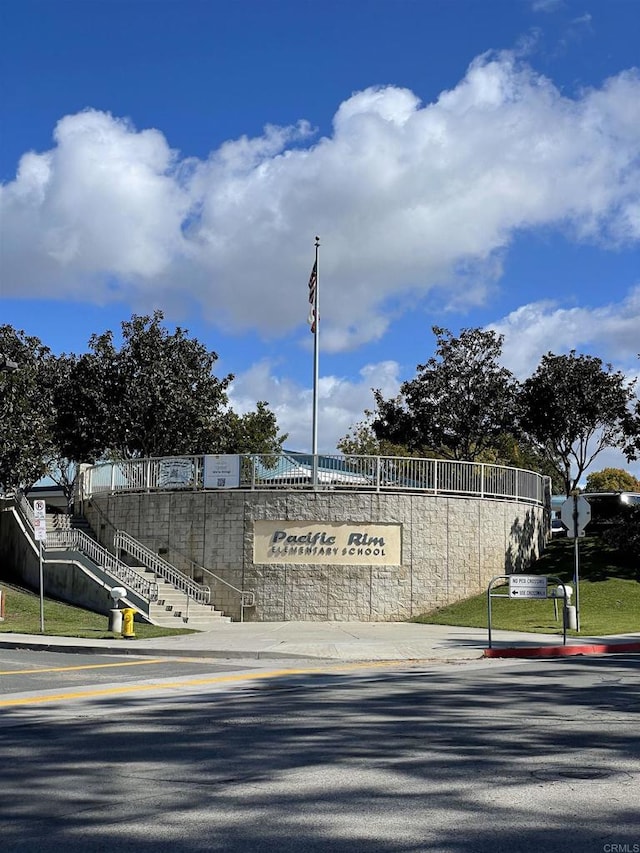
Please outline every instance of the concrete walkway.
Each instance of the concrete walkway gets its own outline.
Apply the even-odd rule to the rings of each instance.
[[[193,634],[149,639],[92,640],[62,637],[0,633],[0,648],[22,648],[69,652],[222,658],[231,659],[307,659],[347,661],[415,660],[428,661],[463,661],[483,658],[488,646],[487,629],[407,623],[333,622],[222,623],[212,630]],[[545,657],[568,653],[581,654],[640,651],[640,632],[604,638],[582,637],[568,639],[566,648],[562,648],[562,636],[493,630],[491,656],[527,657],[532,656]]]

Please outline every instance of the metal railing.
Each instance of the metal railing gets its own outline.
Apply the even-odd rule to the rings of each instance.
[[[188,576],[184,574],[152,550],[134,538],[124,531],[118,530],[114,538],[114,547],[127,553],[156,575],[169,583],[176,589],[184,593],[195,602],[206,605],[211,603],[211,592],[210,587],[198,584]]]
[[[311,454],[282,453],[265,456],[245,454],[239,457],[240,474],[238,488],[252,490],[281,489],[344,490],[387,492],[421,492],[434,495],[489,498],[524,501],[540,505],[545,505],[545,476],[530,471],[485,463],[408,457],[317,455],[317,467]],[[86,469],[84,480],[84,499],[99,494],[132,491],[200,490],[204,488],[204,455],[143,459],[101,463]]]
[[[77,550],[89,557],[95,564],[124,583],[143,598],[150,602],[156,601],[158,597],[158,588],[157,583],[149,581],[130,567],[125,564],[84,532],[79,530],[69,529],[60,529],[56,530],[48,530],[46,540],[43,544],[45,552],[49,550]],[[30,527],[31,534],[34,535],[34,523],[35,517],[33,508],[23,492],[19,492],[16,497],[19,509]]]
[[[16,502],[23,516],[30,524],[32,533],[33,533],[35,526],[35,517],[32,505],[28,500],[23,492],[19,491],[16,495]]]
[[[223,586],[240,596],[240,621],[244,621],[244,609],[254,607],[256,603],[256,595],[254,591],[239,588],[210,570],[194,561],[183,553],[176,549],[166,545],[162,550],[168,554],[172,564],[182,563],[184,565],[188,566],[192,574],[199,572],[207,575]]]
[[[82,531],[71,529],[67,530],[47,531],[46,550],[77,550],[89,557],[94,563],[108,573],[124,583],[128,587],[150,602],[158,601],[158,584],[150,581],[120,560]]]

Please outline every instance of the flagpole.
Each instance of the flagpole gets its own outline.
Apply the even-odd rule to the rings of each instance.
[[[313,398],[312,433],[313,473],[312,483],[314,490],[317,486],[318,472],[318,395],[319,373],[319,253],[320,239],[316,235],[315,242],[315,265],[314,265],[316,280],[313,311],[314,315],[314,323],[313,327],[314,337]]]

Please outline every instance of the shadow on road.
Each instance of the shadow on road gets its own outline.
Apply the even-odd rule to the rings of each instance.
[[[39,712],[37,725],[18,709],[4,713],[0,754],[4,771],[0,831],[4,850],[91,853],[124,844],[139,853],[215,851],[372,853],[542,851],[602,853],[605,843],[639,844],[640,702],[639,658],[635,656],[567,660],[529,666],[389,671],[360,674],[310,674],[258,681],[231,691],[182,695],[171,701],[137,695],[76,705],[61,717]]]

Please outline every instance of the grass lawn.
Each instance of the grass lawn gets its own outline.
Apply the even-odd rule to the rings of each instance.
[[[623,560],[616,552],[603,546],[598,537],[587,537],[579,541],[580,579],[580,636],[602,636],[640,631],[640,567]],[[557,605],[560,619],[554,619],[554,605],[552,600],[515,600],[492,597],[492,629],[562,634],[561,604]],[[411,621],[429,624],[442,624],[487,628],[487,591],[479,595],[416,617]],[[550,543],[543,556],[525,573],[560,577],[561,581],[573,584],[574,562],[574,541],[567,539],[558,539]],[[506,588],[493,588],[492,592],[508,592]],[[575,631],[568,631],[568,636],[579,636]]]
[[[120,639],[120,634],[114,634],[108,630],[108,617],[94,612],[46,598],[44,602],[44,618],[45,636],[62,636],[97,639]],[[5,598],[5,620],[0,622],[0,633],[40,634],[40,596],[12,582],[0,581],[0,586]],[[162,628],[135,621],[134,629],[136,637],[141,638],[168,636],[179,634],[192,634],[193,630]]]

